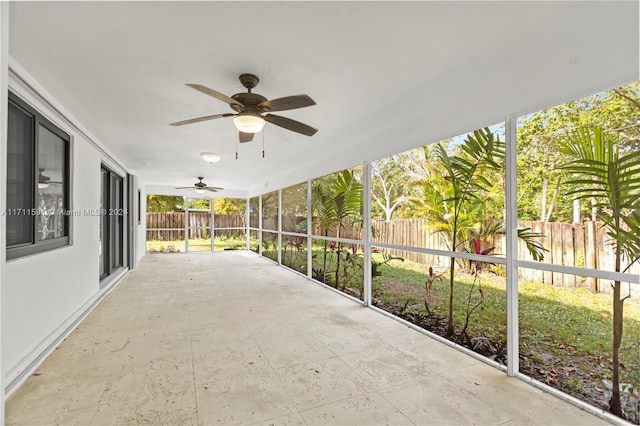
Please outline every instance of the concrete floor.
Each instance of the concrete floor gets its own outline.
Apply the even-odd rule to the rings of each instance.
[[[552,425],[578,425],[605,424],[602,420],[396,322],[248,252],[228,252],[184,254],[150,254],[119,285],[12,396],[6,404],[6,424],[50,425],[55,424],[182,424],[227,425],[233,424],[350,425],[358,424],[429,425]]]

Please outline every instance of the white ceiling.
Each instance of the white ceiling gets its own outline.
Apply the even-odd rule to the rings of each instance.
[[[494,123],[510,112],[527,112],[638,78],[638,2],[474,2],[12,2],[10,6],[10,55],[13,63],[26,71],[130,169],[155,191],[192,184],[201,175],[209,185],[225,187],[223,194],[257,194]],[[320,129],[310,138],[268,124],[265,133],[266,158],[261,158],[262,139],[239,146],[239,160],[235,160],[235,130],[230,118],[172,128],[167,123],[212,114],[232,112],[228,105],[184,85],[195,82],[229,95],[244,91],[237,78],[240,73],[256,73],[262,81],[254,91],[271,99],[305,92],[317,102],[317,106],[278,113]],[[198,156],[203,150],[221,153],[223,160],[211,166]]]

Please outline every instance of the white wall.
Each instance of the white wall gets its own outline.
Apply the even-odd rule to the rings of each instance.
[[[71,217],[71,245],[51,251],[12,260],[2,264],[3,275],[1,309],[2,365],[3,384],[11,392],[16,386],[41,360],[53,346],[92,306],[109,288],[100,289],[99,276],[99,235],[100,217],[96,215],[79,215]],[[73,118],[27,75],[15,72],[14,62],[9,77],[9,89],[71,136],[71,169],[72,181],[71,210],[77,212],[100,209],[101,164],[105,163],[120,173],[125,173],[118,161],[96,144],[95,139],[85,132]],[[0,250],[5,251],[4,241]]]

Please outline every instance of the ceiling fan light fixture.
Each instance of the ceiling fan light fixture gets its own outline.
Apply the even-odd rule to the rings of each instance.
[[[196,187],[195,192],[199,194],[203,194],[207,191],[206,190],[201,188],[197,188]]]
[[[200,154],[204,161],[211,162],[209,163],[214,163],[220,160],[222,158],[218,154],[210,152],[202,152]]]
[[[249,133],[257,133],[261,131],[265,125],[265,121],[260,115],[256,114],[248,113],[237,115],[233,120],[236,127],[240,132]]]
[[[45,182],[39,182],[38,184],[38,188],[40,189],[44,189],[48,188],[49,184]]]

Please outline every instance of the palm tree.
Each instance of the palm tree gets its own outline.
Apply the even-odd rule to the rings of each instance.
[[[348,170],[344,170],[337,175],[330,188],[324,188],[319,185],[314,186],[314,207],[326,238],[332,226],[335,226],[337,239],[341,237],[341,232],[344,228],[348,220],[357,218],[361,213],[362,199],[362,184],[356,180],[352,171]],[[343,245],[339,241],[337,251],[338,255],[335,276],[335,286],[338,287],[340,259],[340,251]],[[326,279],[327,240],[324,241],[323,273]]]
[[[599,127],[581,127],[568,138],[561,146],[561,152],[569,156],[572,160],[562,168],[576,177],[566,183],[575,187],[570,193],[576,198],[587,198],[595,200],[597,211],[597,218],[603,221],[611,237],[615,253],[615,272],[625,272],[640,258],[640,151],[633,151],[622,155],[614,141],[614,136],[606,133]],[[617,279],[613,285],[613,310],[612,389],[609,411],[615,415],[622,416],[619,382],[619,353],[623,332],[623,312],[624,302],[630,295],[622,296],[622,283]],[[622,259],[626,259],[627,266],[623,268]]]
[[[441,190],[442,202],[449,206],[445,209],[448,213],[443,221],[435,224],[438,231],[447,234],[452,252],[456,251],[478,236],[505,233],[503,226],[479,224],[479,231],[474,229],[483,218],[478,219],[482,212],[487,197],[494,185],[495,176],[501,174],[505,155],[505,144],[487,128],[473,131],[460,146],[462,153],[450,156],[442,145],[436,145],[437,158],[444,171],[444,177],[448,184]],[[526,229],[519,229],[518,237],[524,240],[529,251],[536,261],[542,259],[544,250],[537,239],[541,236]],[[449,271],[449,308],[446,336],[451,337],[454,333],[453,302],[456,259],[451,256]]]

